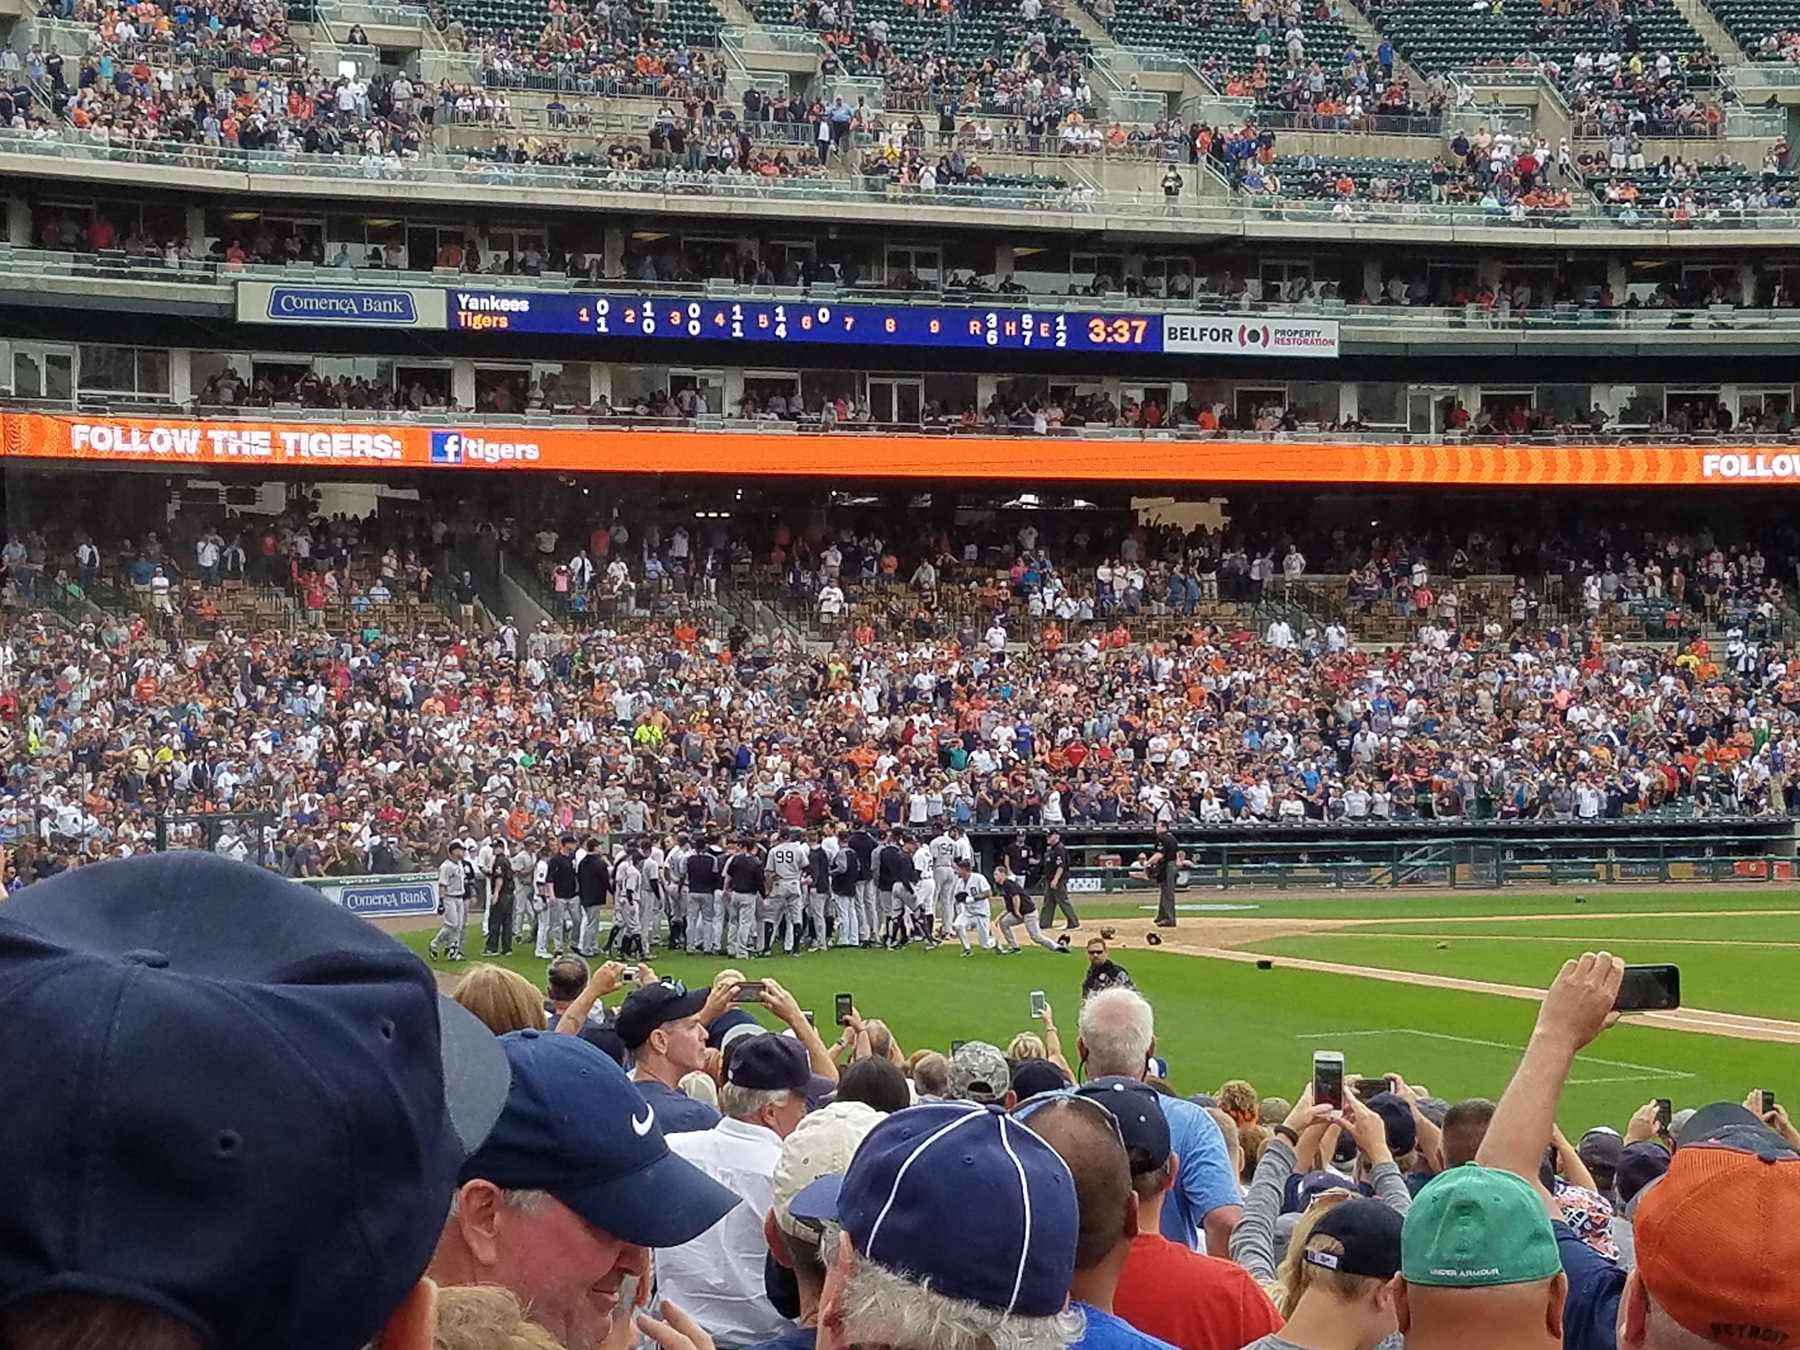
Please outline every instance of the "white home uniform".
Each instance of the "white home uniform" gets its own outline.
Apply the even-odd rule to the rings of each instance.
[[[767,917],[774,928],[775,940],[781,940],[785,928],[784,951],[793,955],[798,949],[803,916],[803,898],[809,876],[810,849],[804,842],[795,839],[782,841],[770,849],[767,861],[770,888]]]
[[[971,871],[965,878],[959,873],[951,886],[957,909],[954,927],[965,954],[969,954],[971,933],[977,936],[981,947],[992,950],[996,944],[991,929],[991,899],[993,891],[988,879],[978,871]]]
[[[918,879],[915,885],[911,911],[912,930],[932,940],[944,936],[941,926],[935,935],[932,930],[937,885],[931,845],[922,842],[913,855],[914,866]]]
[[[535,956],[546,960],[555,954],[550,946],[557,921],[557,908],[549,880],[549,862],[547,858],[540,858],[535,865],[533,872],[535,900],[534,906],[536,926]]]

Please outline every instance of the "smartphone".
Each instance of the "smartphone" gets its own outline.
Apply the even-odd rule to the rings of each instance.
[[[1619,1011],[1675,1010],[1680,1007],[1680,971],[1676,965],[1654,965],[1628,966],[1614,1006]]]
[[[1326,1105],[1336,1108],[1343,1107],[1344,1071],[1344,1057],[1342,1052],[1318,1051],[1313,1056],[1313,1094],[1315,1104]]]
[[[1046,999],[1044,991],[1031,991],[1030,996],[1032,1018],[1039,1019],[1043,1018]]]
[[[816,1026],[816,1020],[813,1010],[805,1009],[803,1015],[809,1026]]]
[[[1659,1133],[1667,1133],[1672,1117],[1672,1099],[1654,1099],[1656,1108],[1656,1128]]]
[[[1353,1091],[1360,1101],[1366,1102],[1389,1090],[1390,1084],[1385,1078],[1365,1078],[1357,1078],[1353,1085]]]
[[[968,1042],[959,1039],[951,1041],[951,1053],[953,1057]]]
[[[853,996],[848,993],[838,993],[835,1000],[835,1020],[837,1025],[842,1026],[848,1025],[848,1019],[853,1009]]]
[[[1760,1114],[1766,1116],[1775,1109],[1777,1103],[1775,1091],[1765,1089],[1760,1092],[1761,1107]]]
[[[635,965],[624,966],[621,972],[621,979],[625,981],[634,982],[638,979],[639,973],[639,967]]]
[[[759,1004],[764,1001],[764,983],[760,981],[740,983],[733,994],[733,1003],[738,1004],[754,1003]]]

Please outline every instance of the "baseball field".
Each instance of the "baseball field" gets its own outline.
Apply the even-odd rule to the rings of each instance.
[[[852,993],[861,1013],[888,1021],[905,1051],[979,1037],[1001,1044],[1031,1028],[1030,992],[1044,990],[1073,1061],[1080,983],[1086,962],[1078,943],[1106,926],[1115,930],[1114,955],[1156,1007],[1159,1051],[1179,1092],[1213,1091],[1225,1078],[1247,1077],[1260,1092],[1291,1096],[1307,1082],[1313,1050],[1342,1050],[1349,1071],[1373,1075],[1392,1071],[1449,1099],[1500,1093],[1532,1026],[1536,998],[1566,957],[1602,947],[1633,963],[1674,963],[1682,968],[1683,1010],[1629,1017],[1581,1056],[1564,1099],[1561,1123],[1572,1136],[1598,1122],[1622,1127],[1632,1111],[1653,1097],[1671,1097],[1677,1109],[1771,1088],[1783,1103],[1800,1099],[1800,888],[1748,886],[1694,891],[1540,890],[1419,895],[1366,893],[1303,900],[1259,892],[1183,892],[1180,925],[1151,947],[1148,896],[1085,905],[1074,951],[1066,956],[1028,947],[1021,955],[962,958],[953,944],[933,950],[845,951],[747,962],[750,978],[777,978],[829,1023],[836,993]],[[720,959],[662,955],[657,972],[693,983],[709,980]],[[541,986],[544,965],[526,950],[503,962]],[[414,929],[401,936],[423,955],[430,932]],[[477,952],[481,937],[472,930],[466,950]]]

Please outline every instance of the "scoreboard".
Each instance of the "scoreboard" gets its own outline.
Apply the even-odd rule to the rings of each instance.
[[[448,324],[457,330],[837,345],[921,346],[1163,351],[1163,315],[968,307],[919,307],[856,303],[744,301],[616,295],[455,290],[449,295]]]
[[[745,299],[663,296],[625,291],[570,291],[444,286],[350,287],[243,281],[237,284],[239,322],[401,328],[495,335],[519,334],[628,339],[672,344],[694,342],[861,347],[1036,350],[1090,353],[1207,354],[1331,358],[1339,355],[1338,321],[1223,308],[1217,313],[1163,311],[1142,307],[1129,310],[1032,308],[1026,296],[1006,296],[1005,302],[917,305],[846,299]]]

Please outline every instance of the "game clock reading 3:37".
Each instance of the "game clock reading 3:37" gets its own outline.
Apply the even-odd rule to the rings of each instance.
[[[1161,317],[1079,312],[1034,313],[1026,310],[781,302],[752,302],[567,294],[458,291],[452,292],[448,326],[459,330],[754,342],[1032,349],[1163,351],[1164,328]]]

